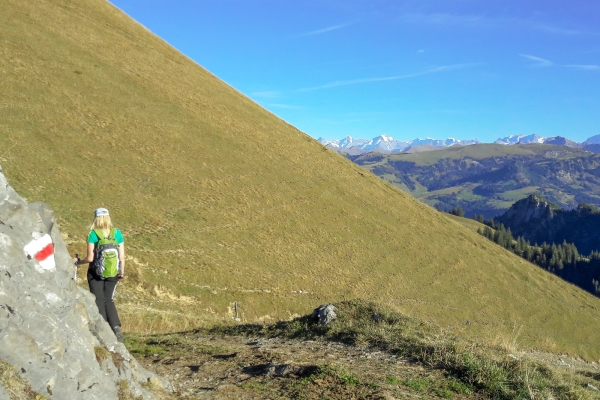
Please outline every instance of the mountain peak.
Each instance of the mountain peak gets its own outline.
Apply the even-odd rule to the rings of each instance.
[[[541,195],[537,193],[533,193],[528,196],[527,197],[516,202],[501,216],[497,218],[497,221],[503,223],[507,226],[524,225],[531,223],[534,223],[544,225],[544,221],[552,218],[554,214],[553,211],[560,208],[559,206],[547,200]]]
[[[600,144],[600,134],[598,135],[596,135],[589,138],[583,143],[585,144]]]

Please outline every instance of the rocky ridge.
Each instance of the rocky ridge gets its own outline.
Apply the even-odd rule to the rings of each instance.
[[[597,206],[581,203],[577,208],[570,210],[563,209],[538,194],[533,194],[515,203],[500,217],[496,218],[496,222],[503,223],[505,227],[510,228],[512,233],[515,237],[522,236],[531,242],[540,244],[544,242],[560,244],[564,241],[575,244],[580,253],[586,255],[593,251],[600,251],[600,238],[597,227],[600,222],[600,210]]]
[[[14,368],[18,379],[26,383],[28,393],[56,399],[117,399],[126,395],[151,400],[156,396],[148,389],[168,385],[151,373],[142,368],[122,344],[117,341],[111,329],[98,312],[93,295],[74,283],[75,269],[56,224],[53,212],[46,203],[28,203],[10,187],[0,168],[0,314],[0,359],[5,368]],[[9,379],[1,379],[0,384],[0,398],[22,398]]]
[[[516,226],[519,224],[539,224],[540,228],[548,229],[548,223],[554,216],[553,210],[556,210],[558,207],[549,202],[541,196],[533,194],[525,198],[514,203],[513,206],[498,218],[498,222],[502,222],[507,226]]]

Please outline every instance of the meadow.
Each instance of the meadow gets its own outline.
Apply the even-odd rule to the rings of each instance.
[[[87,229],[95,207],[106,206],[125,236],[127,253],[126,277],[117,298],[126,332],[146,333],[173,332],[229,322],[235,317],[234,303],[238,303],[240,323],[257,323],[293,319],[320,304],[362,298],[381,303],[408,316],[446,326],[464,337],[510,335],[517,326],[522,345],[598,359],[600,355],[597,333],[600,328],[600,300],[513,255],[325,147],[245,97],[103,0],[42,0],[34,2],[6,0],[0,18],[0,72],[0,163],[11,185],[30,201],[46,201],[57,212],[60,228],[72,254],[84,252]]]

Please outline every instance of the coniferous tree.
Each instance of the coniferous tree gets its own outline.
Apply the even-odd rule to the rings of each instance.
[[[494,231],[493,236],[493,240],[496,244],[500,244],[500,242],[501,228],[499,227]]]
[[[595,290],[595,293],[599,293],[600,291],[600,282],[597,280],[593,279],[592,282],[593,285]]]
[[[532,261],[533,260],[534,252],[531,246],[527,246],[525,249],[524,254],[524,258],[528,260],[528,261]]]
[[[524,237],[520,236],[515,239],[512,235],[510,228],[506,228],[502,223],[496,225],[491,218],[482,228],[480,226],[477,231],[478,233],[497,244],[546,270],[560,275],[571,282],[578,284],[583,288],[588,290],[600,297],[600,280],[593,280],[592,285],[588,282],[587,286],[580,281],[576,280],[582,278],[581,273],[575,272],[575,278],[573,278],[573,271],[566,275],[558,271],[566,269],[571,271],[578,266],[583,266],[587,269],[581,271],[597,271],[600,275],[600,252],[594,251],[587,257],[580,255],[574,243],[569,243],[565,241],[561,244],[543,242],[540,246],[536,242],[533,246]],[[493,225],[495,229],[490,228]]]

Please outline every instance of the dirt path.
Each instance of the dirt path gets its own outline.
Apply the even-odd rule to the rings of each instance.
[[[155,341],[142,338],[144,344],[137,349],[136,357],[144,366],[171,381],[177,398],[190,399],[322,399],[370,399],[439,398],[476,399],[464,385],[450,377],[445,377],[440,371],[431,371],[409,361],[390,354],[343,344],[330,342],[276,338],[270,339],[241,337],[237,336],[213,337],[190,334],[167,336]]]

